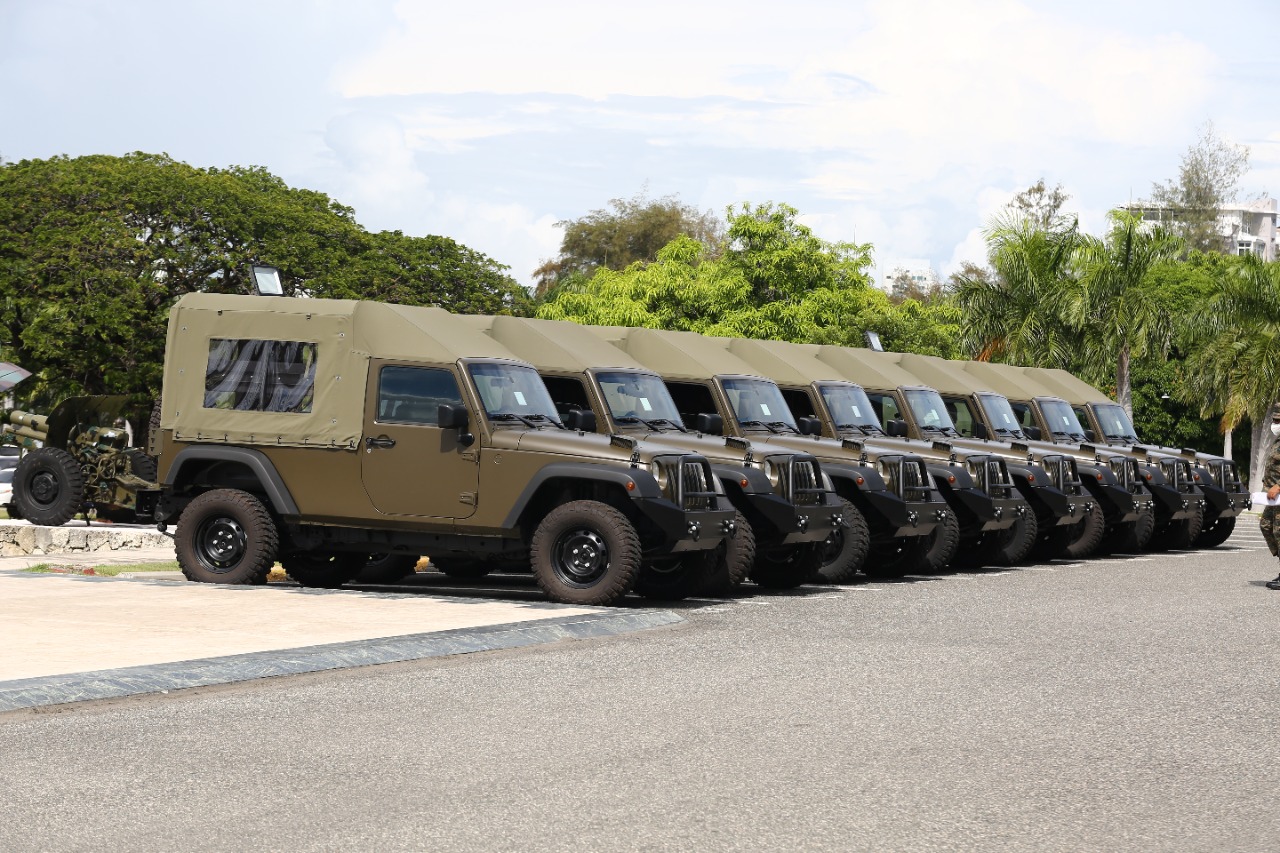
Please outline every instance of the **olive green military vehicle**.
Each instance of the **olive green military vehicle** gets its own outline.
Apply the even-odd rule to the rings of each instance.
[[[873,442],[847,443],[818,437],[816,424],[809,436],[791,415],[778,387],[749,364],[728,351],[723,343],[694,333],[598,326],[588,327],[663,378],[683,422],[704,433],[724,433],[756,454],[771,452],[807,453],[817,458],[841,498],[850,502],[868,523],[871,545],[864,572],[881,577],[935,569],[929,558],[937,528],[947,522],[948,507],[934,489],[924,462],[918,455],[881,448]]]
[[[940,393],[955,437],[949,440],[970,446],[1006,448],[1001,452],[1019,454],[1040,467],[1073,498],[1091,497],[1095,510],[1073,526],[1064,556],[1076,560],[1098,551],[1140,551],[1149,539],[1154,519],[1150,494],[1143,484],[1136,463],[1117,454],[1107,455],[1081,449],[1077,446],[1037,441],[1023,433],[1007,400],[965,369],[963,363],[929,356],[895,353],[886,355],[897,359],[898,366]]]
[[[1204,500],[1189,460],[1173,456],[1139,452],[1090,443],[1071,406],[1065,401],[1032,382],[1019,367],[984,362],[963,362],[965,371],[979,377],[994,391],[1003,395],[1008,401],[1025,434],[1036,441],[1042,438],[1064,447],[1068,446],[1106,458],[1127,456],[1138,469],[1138,478],[1151,497],[1153,532],[1148,541],[1148,548],[1188,548],[1202,528]],[[1142,539],[1144,520],[1141,516],[1135,520],[1135,541]]]
[[[1020,488],[1010,474],[1026,462],[1019,457],[1014,465],[990,452],[972,450],[944,441],[889,437],[881,428],[872,404],[862,388],[820,357],[822,346],[782,342],[740,339],[727,342],[731,351],[776,382],[795,419],[816,419],[824,436],[857,443],[870,442],[921,456],[925,460],[936,488],[950,506],[946,536],[957,543],[953,548],[961,561],[998,562],[1010,542],[1020,537],[1029,543],[1037,520],[1024,518],[1031,506],[1045,508],[1046,524],[1057,524],[1060,516],[1068,518],[1069,499],[1050,485],[1046,475]]]
[[[1138,454],[1158,453],[1187,460],[1199,478],[1196,482],[1205,500],[1203,525],[1192,545],[1196,547],[1214,547],[1226,541],[1234,529],[1237,517],[1251,507],[1251,499],[1246,484],[1242,483],[1236,464],[1232,460],[1187,448],[1181,449],[1148,444],[1139,438],[1132,422],[1123,408],[1100,391],[1066,371],[1055,369],[1017,368],[1031,381],[1038,383],[1049,393],[1055,393],[1070,403],[1085,430],[1086,439],[1092,443],[1102,442],[1112,447],[1130,449]]]
[[[532,569],[539,585],[553,601],[603,605],[621,598],[653,564],[687,552],[715,550],[733,533],[734,513],[704,457],[652,447],[632,437],[592,435],[564,427],[535,369],[444,310],[358,301],[189,294],[170,311],[160,423],[151,440],[159,465],[155,520],[176,523],[175,544],[182,571],[192,581],[260,583],[277,558],[302,585],[337,586],[351,579],[375,553],[415,560],[423,552],[439,563],[483,571],[494,564]]]
[[[811,578],[816,570],[832,579],[849,577],[862,565],[868,547],[866,522],[853,504],[842,507],[812,454],[755,445],[746,440],[712,435],[687,428],[660,377],[582,325],[564,321],[537,320],[500,316],[459,318],[482,329],[514,353],[537,367],[563,420],[588,432],[597,431],[635,436],[653,445],[705,457],[738,512],[736,531],[711,579],[712,588],[723,589],[741,581],[749,570],[757,584],[778,589],[796,586]],[[682,586],[678,575],[669,581]]]

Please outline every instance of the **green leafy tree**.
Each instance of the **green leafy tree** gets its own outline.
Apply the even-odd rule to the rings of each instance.
[[[319,296],[392,298],[410,304],[438,304],[454,309],[523,310],[525,293],[495,262],[444,238],[410,238],[397,233],[371,235],[355,222],[353,211],[320,193],[291,187],[261,168],[199,169],[161,155],[137,153],[122,157],[96,156],[24,161],[0,165],[0,342],[4,357],[37,373],[20,391],[53,397],[81,393],[134,393],[153,397],[159,391],[168,308],[181,294],[194,291],[249,292],[245,265],[254,260],[279,266],[292,293]]]
[[[1045,228],[1036,217],[1010,210],[994,219],[984,234],[989,248],[990,271],[970,265],[953,277],[954,300],[964,318],[963,349],[978,359],[1047,367],[1066,367],[1079,344],[1079,336],[1064,318],[1065,302],[1075,275],[1073,260],[1082,238],[1074,221]]]
[[[1007,207],[1016,214],[1025,217],[1042,228],[1069,227],[1070,223],[1063,218],[1062,207],[1071,198],[1060,183],[1051,189],[1041,177],[1036,183],[1015,195]]]
[[[1224,238],[1218,233],[1217,218],[1221,205],[1232,200],[1238,189],[1240,178],[1248,171],[1249,149],[1218,137],[1211,121],[1203,126],[1200,137],[1184,154],[1177,179],[1154,185],[1150,204],[1167,216],[1166,225],[1185,240],[1189,248],[1205,251],[1223,252]]]
[[[1173,323],[1161,288],[1147,278],[1159,265],[1172,263],[1182,250],[1183,241],[1160,228],[1149,228],[1138,215],[1114,211],[1110,216],[1112,226],[1105,240],[1086,236],[1079,247],[1080,277],[1071,282],[1068,297],[1063,303],[1067,320],[1082,332],[1084,345],[1080,351],[1091,374],[1103,374],[1109,366],[1114,371],[1117,401],[1132,416],[1131,362],[1136,359],[1167,356],[1173,340]]]
[[[686,235],[709,247],[719,246],[724,224],[709,211],[701,211],[682,203],[675,194],[651,200],[642,193],[629,199],[612,199],[607,208],[597,209],[578,219],[556,222],[565,231],[557,258],[546,262],[534,272],[536,294],[540,297],[576,278],[588,277],[598,269],[621,270],[637,262],[655,261],[659,251],[679,235]]]

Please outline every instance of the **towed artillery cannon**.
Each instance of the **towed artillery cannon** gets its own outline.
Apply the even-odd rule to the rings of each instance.
[[[71,397],[58,404],[48,416],[17,410],[10,411],[0,427],[0,440],[7,444],[16,445],[26,450],[14,473],[12,501],[5,506],[10,515],[43,525],[60,526],[80,514],[94,510],[98,518],[126,523],[149,518],[151,510],[139,506],[139,495],[154,490],[157,473],[156,461],[141,449],[129,447],[129,437],[121,416],[130,406],[130,398],[122,396]]]

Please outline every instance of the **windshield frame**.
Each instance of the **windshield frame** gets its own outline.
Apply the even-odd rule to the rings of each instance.
[[[782,428],[799,434],[799,428],[778,384],[764,377],[740,375],[720,375],[715,377],[715,382],[738,426],[745,430],[763,430],[773,433]],[[741,392],[747,388],[737,389],[735,385],[751,385],[758,394],[761,411],[745,419],[735,403],[741,402]]]
[[[825,414],[836,434],[849,431],[851,426],[858,428],[858,432],[863,435],[884,435],[884,430],[863,387],[854,382],[824,380],[813,383]],[[854,407],[854,417],[863,419],[859,422],[844,421],[834,406],[834,402],[847,402]],[[849,393],[853,400],[835,401],[828,396],[827,389],[839,394]],[[859,408],[865,404],[865,413]],[[862,427],[868,427],[869,431],[863,430]]]
[[[634,410],[634,416],[640,419],[637,423],[643,426],[645,422],[663,421],[675,425],[680,431],[685,431],[686,427],[669,390],[660,375],[649,370],[625,368],[591,368],[588,373],[610,422],[617,427],[619,417],[628,417],[625,413],[614,411],[612,395],[605,388],[606,381],[621,384],[621,377],[633,379],[646,390],[651,382],[655,393],[646,397],[636,397],[641,403],[641,409],[647,401],[653,408],[648,411]]]
[[[1020,440],[1027,440],[1021,424],[1008,399],[1002,395],[992,392],[975,392],[979,403],[987,420],[991,425],[993,436],[1002,436],[1009,434]],[[1000,432],[1001,427],[1012,432],[1011,433]],[[994,409],[988,407],[989,401],[995,405]],[[1004,423],[1000,423],[1001,417],[1009,419]],[[1010,422],[1013,426],[1009,427]]]
[[[1092,409],[1099,426],[1103,428],[1103,439],[1128,439],[1136,443],[1140,443],[1131,419],[1119,403],[1109,402],[1095,402],[1087,404]],[[1106,422],[1103,416],[1103,409],[1111,410],[1127,428],[1130,432],[1123,434],[1113,434],[1106,431]]]
[[[922,435],[928,430],[937,432],[945,436],[955,437],[960,435],[946,408],[945,403],[937,391],[931,388],[913,387],[915,388],[900,388],[903,399]],[[925,411],[916,405],[921,400],[937,401],[931,413],[939,418],[937,423],[925,424]]]
[[[535,420],[535,426],[552,425],[563,427],[549,392],[536,368],[524,362],[496,359],[461,359],[462,370],[489,425],[494,427],[529,426],[528,419]],[[513,407],[506,409],[490,406],[492,388],[483,390],[477,368],[483,373],[511,371],[511,376],[527,380],[511,391],[515,398]],[[495,416],[510,414],[516,417],[495,420]],[[530,375],[534,381],[527,382]],[[522,397],[526,402],[520,403]]]
[[[1062,434],[1071,440],[1086,441],[1087,435],[1072,406],[1063,399],[1054,397],[1037,397],[1035,400],[1043,422],[1050,436]],[[1076,429],[1055,430],[1055,426],[1051,418],[1056,415],[1061,416],[1062,412],[1056,411],[1060,408],[1069,416]],[[1050,408],[1054,410],[1051,414]]]

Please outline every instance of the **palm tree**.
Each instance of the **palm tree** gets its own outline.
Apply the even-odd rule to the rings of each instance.
[[[985,232],[994,278],[973,272],[956,276],[955,298],[964,315],[963,346],[979,360],[1006,360],[1030,366],[1067,367],[1077,347],[1077,336],[1064,320],[1062,310],[1072,276],[1072,258],[1081,238],[1075,222],[1058,219],[1049,224],[1012,209],[994,220]]]
[[[1188,383],[1182,396],[1190,400],[1208,401],[1206,406],[1223,412],[1223,429],[1232,429],[1247,417],[1252,423],[1252,457],[1250,467],[1250,491],[1261,491],[1261,465],[1274,442],[1269,430],[1268,410],[1280,397],[1280,264],[1264,262],[1254,256],[1247,256],[1231,267],[1221,282],[1221,291],[1195,318],[1196,324],[1205,330],[1205,335],[1188,360]]]
[[[1081,333],[1085,344],[1079,354],[1089,373],[1104,375],[1114,366],[1118,401],[1132,418],[1130,367],[1132,359],[1155,355],[1166,357],[1173,339],[1173,322],[1158,289],[1147,281],[1148,273],[1159,264],[1175,261],[1183,249],[1183,241],[1160,227],[1151,227],[1140,217],[1120,210],[1109,214],[1112,226],[1105,239],[1083,237],[1077,251],[1078,278],[1071,281],[1063,304],[1066,320]]]

